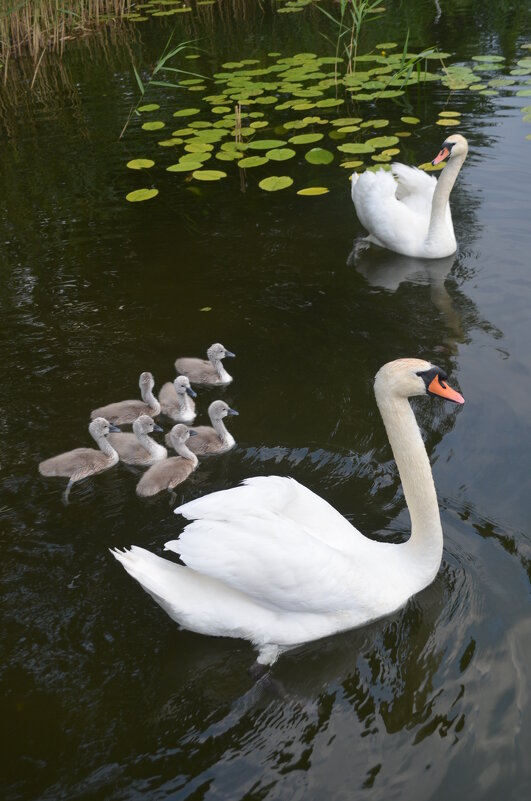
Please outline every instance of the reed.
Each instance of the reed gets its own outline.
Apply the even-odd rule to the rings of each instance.
[[[0,12],[0,59],[6,75],[11,57],[26,53],[30,54],[36,66],[42,58],[43,52],[49,49],[61,54],[67,40],[87,33],[102,22],[111,19],[119,19],[129,12],[134,0],[71,0],[69,9],[65,0],[8,0]]]

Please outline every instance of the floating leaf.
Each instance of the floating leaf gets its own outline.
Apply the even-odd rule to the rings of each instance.
[[[199,309],[200,312],[208,312],[212,311],[212,307],[206,306]]]
[[[330,135],[330,136],[334,133],[342,133],[340,134],[352,133],[356,132],[361,129],[356,125],[348,125],[350,126],[346,126],[338,128],[336,132],[332,131]]]
[[[180,162],[176,164],[171,165],[165,169],[171,172],[188,172],[196,170],[202,168],[202,163],[199,161],[192,162],[191,160],[186,162]]]
[[[205,181],[216,181],[228,176],[225,172],[218,170],[202,170],[200,169],[193,172],[193,177],[198,180]]]
[[[161,107],[157,104],[152,103],[154,104],[149,104],[141,106],[137,108],[137,111],[142,112],[150,112],[156,110],[157,110]]]
[[[293,179],[288,176],[271,176],[264,179],[259,182],[259,187],[265,191],[272,192],[281,190],[293,185]]]
[[[461,116],[461,112],[459,111],[444,110],[444,111],[439,112],[439,116],[450,117],[456,117],[456,118]]]
[[[319,165],[324,165],[329,164],[333,161],[334,157],[332,152],[323,148],[312,148],[305,154],[305,158],[310,164]]]
[[[387,50],[392,49],[397,47],[397,43],[391,42],[385,42],[383,43],[379,43],[374,46],[378,49]]]
[[[319,133],[314,133],[312,134],[304,134],[296,135],[290,138],[289,142],[293,144],[307,144],[316,142],[322,140],[325,134]]]
[[[455,126],[461,124],[461,121],[457,119],[449,117],[440,117],[436,122],[437,125],[446,126]]]
[[[400,118],[402,122],[413,125],[417,124],[420,122],[419,118],[414,117],[410,116],[404,116]]]
[[[158,189],[150,188],[142,188],[128,193],[126,196],[126,200],[130,202],[138,202],[150,199],[158,195],[159,191]]]
[[[363,162],[359,160],[352,160],[354,161],[349,161],[343,162],[339,165],[343,168],[353,169],[363,165]]]
[[[289,148],[280,148],[267,151],[265,155],[269,160],[276,161],[284,161],[289,159],[296,155],[296,153],[293,149]]]
[[[315,106],[319,108],[325,108],[338,106],[344,103],[344,99],[327,98],[319,101],[315,103]]]
[[[161,121],[155,121],[151,122],[147,122],[142,124],[142,129],[150,131],[158,130],[164,127],[165,127],[165,123]]]
[[[338,150],[345,153],[351,154],[355,154],[370,153],[374,152],[374,147],[367,143],[349,143],[342,145],[338,146]]]
[[[191,141],[185,145],[185,150],[190,153],[205,153],[213,150],[213,146],[211,143],[200,141]]]
[[[419,165],[419,169],[429,172],[442,170],[446,165],[445,161],[439,163],[434,165],[430,162],[423,163]]]
[[[139,159],[134,159],[129,161],[126,166],[131,169],[139,170],[142,169],[146,169],[152,167],[155,163],[153,160],[141,158],[137,158]]]
[[[194,108],[183,108],[185,109],[180,109],[175,112],[174,112],[173,116],[176,117],[192,116],[196,114],[200,113],[200,109]]]
[[[361,123],[360,126],[362,128],[372,128],[376,129],[380,128],[385,127],[389,124],[389,120],[383,119],[378,119],[374,120],[369,120]]]
[[[268,162],[268,158],[263,156],[250,156],[242,158],[238,163],[238,166],[244,169],[249,168],[261,166]]]
[[[285,141],[272,139],[270,140],[255,140],[248,143],[249,150],[250,149],[267,150],[279,148],[283,147],[286,143]]]
[[[303,196],[316,196],[325,194],[329,192],[329,189],[325,187],[309,187],[297,191],[297,194]]]
[[[393,135],[386,136],[376,137],[367,140],[366,144],[371,146],[373,148],[387,148],[393,146],[399,142],[399,138]]]

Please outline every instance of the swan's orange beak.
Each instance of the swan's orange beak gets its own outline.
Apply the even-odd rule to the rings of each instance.
[[[442,161],[448,158],[450,154],[450,150],[448,148],[444,147],[441,150],[432,162],[433,167],[434,166],[438,164]]]
[[[437,395],[459,404],[464,404],[465,401],[462,395],[453,389],[444,381],[441,382],[440,378],[437,374],[428,385],[428,392],[432,394]]]

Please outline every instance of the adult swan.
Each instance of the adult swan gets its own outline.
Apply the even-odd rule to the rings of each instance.
[[[458,133],[448,137],[443,143],[441,150],[432,163],[436,165],[447,158],[447,162],[438,180],[421,170],[398,163],[393,163],[391,173],[380,169],[376,172],[367,171],[360,175],[355,172],[351,177],[351,195],[359,220],[369,233],[365,240],[403,255],[427,258],[442,258],[453,254],[457,248],[449,203],[449,196],[468,151],[468,141]]]
[[[413,526],[409,540],[402,544],[381,543],[366,538],[322,498],[290,478],[274,476],[249,478],[239,487],[217,492],[187,503],[175,510],[194,522],[186,527],[179,540],[166,542],[165,549],[178,553],[184,565],[171,562],[139,547],[111,552],[165,611],[184,628],[204,634],[248,639],[258,650],[258,664],[271,665],[285,649],[372,621],[397,610],[413,595],[431,583],[438,572],[442,556],[443,538],[437,500],[429,460],[408,397],[420,395],[438,395],[460,404],[465,403],[461,395],[447,385],[445,371],[419,359],[402,359],[385,364],[375,376],[375,395],[397,464]]]

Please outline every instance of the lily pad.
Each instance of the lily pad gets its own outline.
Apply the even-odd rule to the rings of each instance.
[[[137,158],[139,159],[134,159],[129,161],[126,166],[131,169],[139,170],[142,169],[146,169],[152,167],[155,163],[153,160],[141,158]]]
[[[303,196],[316,196],[325,194],[329,192],[329,189],[325,187],[309,187],[297,191],[297,194]]]
[[[460,125],[461,123],[462,122],[458,119],[453,118],[449,117],[440,117],[436,122],[437,125],[446,126],[453,126]]]
[[[159,190],[154,188],[141,188],[128,193],[126,196],[126,200],[130,202],[139,202],[150,199],[159,194]]]
[[[333,161],[334,157],[332,152],[323,148],[312,148],[305,154],[305,158],[310,164],[319,165],[324,165],[329,164]]]
[[[161,121],[155,121],[151,122],[147,122],[142,124],[142,129],[150,131],[158,130],[164,127],[165,127],[165,123]]]
[[[251,156],[242,158],[238,163],[238,166],[244,169],[249,168],[257,167],[262,165],[268,162],[268,158],[264,156]]]
[[[141,106],[137,108],[137,111],[142,112],[150,112],[156,110],[157,110],[161,107],[157,104],[152,103],[154,104],[148,104]]]
[[[414,117],[410,116],[404,116],[400,118],[402,122],[403,122],[407,124],[415,125],[419,123],[420,122],[419,118]]]
[[[296,135],[290,138],[289,142],[296,145],[299,144],[307,144],[316,142],[322,140],[325,134],[319,133],[314,133],[312,134],[302,134]]]
[[[225,172],[218,170],[204,170],[198,169],[193,172],[193,177],[198,180],[205,181],[216,181],[228,176]]]
[[[399,142],[399,138],[395,136],[392,135],[388,136],[375,137],[367,140],[366,144],[374,148],[387,148],[393,146]]]
[[[374,147],[367,143],[346,143],[346,144],[338,146],[338,150],[345,153],[350,154],[355,154],[370,153],[374,152]]]
[[[276,161],[284,161],[289,159],[296,155],[296,153],[293,149],[289,148],[278,148],[267,151],[265,155],[269,160]]]
[[[188,162],[180,162],[169,166],[165,169],[170,172],[188,172],[196,170],[201,169],[202,164],[199,160],[194,162],[190,161]]]
[[[259,187],[265,191],[272,192],[281,190],[287,188],[293,184],[293,179],[288,176],[270,176],[264,179],[259,182]]]
[[[359,160],[351,160],[353,161],[349,161],[343,162],[339,165],[343,168],[354,169],[358,167],[363,166],[363,161]]]
[[[173,116],[175,117],[179,117],[192,116],[196,114],[200,113],[200,109],[194,108],[183,108],[185,109],[180,109],[175,112],[174,112]]]
[[[266,150],[274,149],[283,147],[287,143],[282,140],[269,139],[271,140],[255,140],[248,143],[249,149]]]

